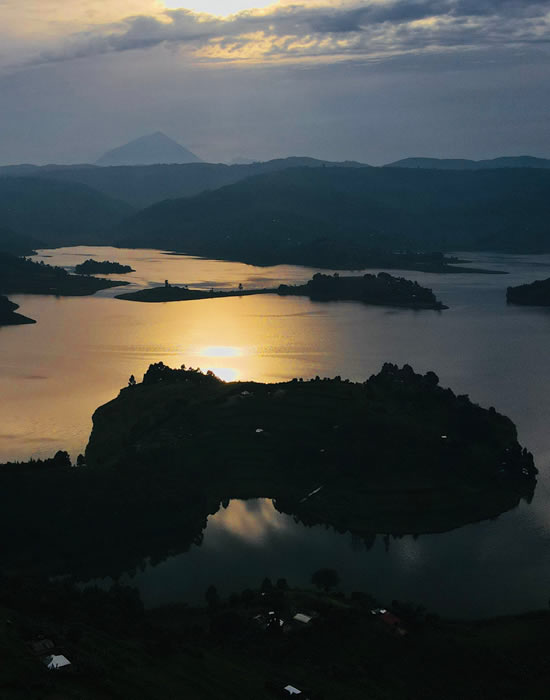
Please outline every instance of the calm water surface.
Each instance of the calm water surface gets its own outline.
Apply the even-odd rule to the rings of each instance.
[[[140,377],[152,361],[211,369],[224,379],[252,379],[271,382],[301,377],[340,375],[362,381],[388,361],[411,364],[417,371],[435,370],[443,384],[485,406],[493,405],[517,424],[521,442],[533,452],[541,474],[534,501],[496,519],[441,535],[389,539],[379,535],[368,550],[362,541],[321,527],[307,528],[275,510],[270,501],[234,502],[211,517],[201,546],[136,574],[129,580],[139,587],[148,605],[181,599],[198,600],[212,581],[225,593],[260,584],[264,576],[285,577],[293,584],[306,584],[313,570],[327,565],[338,569],[345,588],[369,590],[388,603],[394,597],[414,600],[442,613],[471,615],[512,612],[546,606],[550,593],[550,361],[550,310],[506,306],[505,287],[550,276],[550,256],[466,255],[478,266],[509,271],[508,275],[402,273],[434,289],[438,297],[452,308],[443,312],[398,310],[349,302],[320,303],[301,298],[263,296],[148,305],[115,300],[116,288],[86,298],[61,298],[21,295],[11,297],[21,306],[21,312],[39,321],[35,326],[0,328],[0,461],[51,454],[58,449],[68,449],[74,457],[84,448],[91,428],[91,416],[96,407],[115,397],[131,373]],[[207,288],[254,287],[309,279],[312,270],[289,266],[267,268],[163,254],[159,251],[100,248],[68,248],[42,252],[37,258],[69,268],[89,257],[115,260],[132,265],[137,272],[122,277],[136,289],[169,281]]]

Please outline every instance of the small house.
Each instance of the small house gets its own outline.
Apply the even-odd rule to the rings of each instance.
[[[48,670],[57,670],[71,666],[71,662],[63,655],[50,655],[42,658],[42,662]]]
[[[292,618],[297,622],[299,622],[303,624],[309,624],[313,618],[310,616],[303,613],[298,613]]]

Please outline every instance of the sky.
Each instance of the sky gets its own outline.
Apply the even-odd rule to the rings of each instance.
[[[218,162],[242,158],[261,160],[292,155],[304,155],[335,160],[353,159],[376,165],[411,156],[483,158],[525,154],[550,157],[550,0],[278,0],[78,0],[0,0],[0,164],[95,162],[104,151],[160,129],[207,161]]]

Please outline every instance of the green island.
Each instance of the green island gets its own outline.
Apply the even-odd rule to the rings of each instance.
[[[550,306],[550,277],[549,279],[535,281],[529,284],[525,284],[514,287],[507,287],[507,302],[520,305]]]
[[[64,296],[80,296],[91,295],[100,290],[128,284],[127,282],[110,280],[83,275],[76,275],[68,273],[64,268],[47,265],[42,262],[37,263],[22,257],[18,257],[7,253],[0,252],[0,293],[37,294]]]
[[[190,289],[185,286],[172,286],[167,281],[163,287],[156,287],[118,295],[116,299],[154,303],[191,300],[210,299],[261,294],[277,294],[281,296],[306,296],[315,301],[330,301],[345,300],[358,301],[369,304],[395,306],[416,309],[426,309],[441,310],[449,308],[437,300],[431,289],[426,288],[412,281],[381,272],[376,275],[368,274],[361,276],[341,276],[337,273],[330,275],[317,273],[304,285],[280,285],[274,288],[226,290],[217,291],[213,289],[208,291],[197,289]]]
[[[135,271],[131,266],[122,264],[117,262],[107,261],[97,261],[93,259],[89,259],[75,266],[75,272],[79,274],[91,275],[98,274],[112,274],[110,273],[123,274],[130,273]]]
[[[546,611],[484,620],[454,620],[441,618],[420,606],[397,600],[380,603],[362,590],[345,595],[337,590],[339,574],[328,569],[312,573],[312,589],[294,589],[285,579],[257,581],[257,586],[220,598],[213,584],[206,590],[204,606],[172,605],[145,611],[136,590],[116,585],[106,592],[95,588],[81,589],[67,582],[9,576],[0,577],[0,692],[3,700],[35,698],[42,700],[163,700],[180,697],[189,700],[236,700],[240,698],[270,700],[289,697],[288,686],[300,691],[296,697],[306,700],[441,700],[524,698],[528,700],[545,700],[548,689],[548,651],[550,614]],[[46,670],[53,656],[65,658],[67,665],[57,670]]]
[[[32,319],[28,318],[16,312],[19,306],[13,302],[10,301],[6,296],[0,295],[0,326],[31,324],[36,322]]]

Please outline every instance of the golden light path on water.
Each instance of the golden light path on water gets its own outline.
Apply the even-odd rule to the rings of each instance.
[[[85,446],[92,426],[91,417],[96,408],[114,398],[133,373],[139,381],[151,363],[161,361],[173,367],[184,365],[210,370],[226,382],[241,379],[275,382],[298,376],[316,376],[324,360],[333,355],[335,326],[326,327],[327,311],[305,299],[267,295],[161,304],[143,304],[112,299],[125,288],[114,288],[90,297],[62,298],[28,295],[12,296],[24,314],[37,320],[36,325],[0,328],[0,461],[48,455],[58,449],[66,449],[75,457]],[[163,284],[165,280],[200,288],[236,289],[242,283],[245,288],[275,286],[282,282],[301,282],[308,279],[312,271],[297,267],[258,268],[240,264],[163,254],[159,251],[135,251],[85,247],[45,251],[39,259],[71,269],[86,258],[116,260],[132,266],[136,272],[121,277],[134,289]]]
[[[249,543],[262,545],[266,537],[274,532],[283,531],[286,526],[286,522],[274,508],[271,501],[267,499],[257,499],[253,501],[232,500],[229,507],[220,509],[216,515],[209,520],[212,527],[238,537]]]

